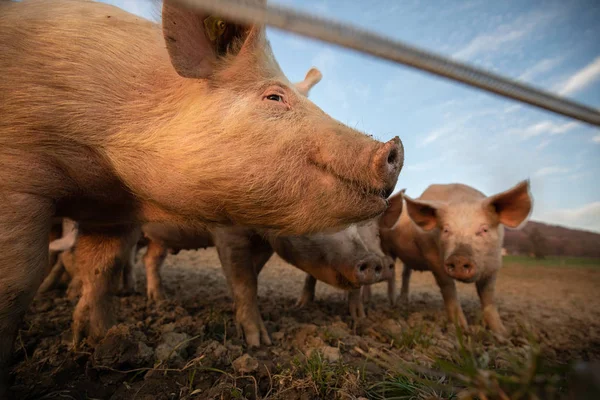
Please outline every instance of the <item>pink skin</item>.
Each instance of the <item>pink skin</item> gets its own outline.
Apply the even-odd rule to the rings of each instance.
[[[384,252],[380,238],[381,230],[390,228],[397,220],[401,212],[402,208],[391,202],[390,205],[381,217],[376,220],[360,225],[357,230],[360,237],[366,248],[378,257],[383,267],[382,273],[379,277],[378,282],[387,281],[388,285],[388,299],[391,305],[395,305],[396,296],[395,269],[395,260]],[[371,296],[371,285],[376,282],[363,282],[362,288],[353,288],[348,291],[348,306],[351,317],[356,321],[360,320],[366,316],[364,308],[364,304],[369,303]],[[307,274],[301,296],[297,302],[297,307],[302,307],[314,301],[317,279],[309,274]]]
[[[110,299],[94,302],[94,296],[112,295],[112,282],[126,263],[115,256],[129,257],[125,252],[140,225],[150,221],[200,225],[237,224],[291,234],[306,234],[343,227],[382,214],[403,164],[404,154],[399,137],[383,144],[334,120],[306,98],[283,74],[267,42],[265,26],[246,26],[224,21],[226,28],[214,43],[203,24],[208,15],[199,15],[170,0],[163,1],[162,27],[105,3],[72,0],[27,0],[20,2],[0,1],[0,116],[0,238],[0,273],[8,284],[0,285],[0,395],[4,396],[10,356],[18,326],[48,268],[49,228],[54,218],[71,218],[79,223],[81,248],[75,247],[74,257],[82,276],[83,294],[74,312],[74,338],[100,339],[110,325]],[[92,257],[92,248],[106,251]]]
[[[418,199],[412,199],[401,192],[391,198],[389,203],[402,207],[404,201],[405,209],[391,229],[382,230],[382,244],[387,254],[400,258],[404,265],[400,298],[404,302],[408,301],[409,282],[412,270],[431,271],[440,287],[449,319],[464,328],[468,326],[456,292],[455,280],[467,283],[475,283],[480,298],[484,321],[489,328],[500,337],[506,335],[506,330],[499,316],[494,299],[497,274],[502,265],[501,251],[504,234],[504,227],[517,228],[526,221],[532,209],[532,199],[529,193],[529,181],[524,181],[507,190],[489,197],[464,184],[430,185]]]

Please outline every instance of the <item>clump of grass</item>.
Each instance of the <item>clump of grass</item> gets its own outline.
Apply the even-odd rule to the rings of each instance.
[[[369,388],[370,397],[375,400],[393,399],[402,400],[422,400],[445,399],[453,400],[457,399],[456,392],[447,382],[447,378],[443,376],[436,379],[436,378],[422,374],[412,372],[409,374],[396,376],[385,381],[375,384]]]
[[[393,335],[389,333],[388,334],[393,340],[393,345],[400,349],[405,348],[414,348],[415,346],[419,346],[423,349],[426,349],[431,346],[432,342],[432,337],[431,333],[424,325],[418,325],[412,328],[404,330],[398,335]]]
[[[488,354],[483,347],[474,342],[457,328],[457,351],[451,360],[436,359],[433,368],[424,368],[418,365],[410,364],[398,359],[389,353],[373,350],[367,354],[357,347],[355,350],[372,359],[391,372],[387,380],[371,387],[368,392],[375,399],[493,399],[509,400],[540,399],[553,399],[564,393],[567,367],[550,367],[543,362],[538,345],[530,340],[529,353],[525,359],[513,359],[505,369],[495,369]]]
[[[349,382],[357,386],[361,384],[362,379],[359,371],[353,371],[340,360],[336,362],[329,362],[324,359],[320,351],[315,350],[311,352],[310,356],[302,360],[298,357],[293,360],[293,363],[302,374],[311,381],[315,393],[322,398],[331,398],[341,389],[345,388]]]

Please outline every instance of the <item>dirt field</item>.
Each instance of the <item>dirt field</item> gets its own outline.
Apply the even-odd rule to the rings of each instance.
[[[121,324],[111,330],[95,351],[85,345],[76,352],[71,350],[70,324],[73,307],[60,290],[36,298],[16,341],[13,389],[21,399],[118,399],[271,398],[292,399],[377,397],[377,382],[393,382],[397,390],[404,379],[397,368],[414,364],[427,367],[439,366],[438,358],[462,366],[470,356],[458,352],[456,331],[446,325],[441,296],[430,273],[413,273],[409,306],[391,308],[386,302],[385,284],[376,285],[366,321],[354,328],[348,313],[344,294],[321,283],[317,285],[317,301],[305,309],[295,309],[294,304],[302,288],[304,274],[273,256],[259,277],[259,300],[263,317],[274,342],[274,346],[248,351],[236,332],[228,290],[215,250],[185,251],[167,258],[163,273],[169,300],[158,306],[146,304],[145,294],[118,298],[118,319]],[[509,343],[499,343],[480,327],[479,303],[473,286],[459,285],[462,303],[469,322],[474,325],[467,344],[478,367],[487,370],[514,371],[517,365],[530,366],[531,340],[540,345],[543,365],[553,368],[563,366],[577,359],[600,360],[600,266],[552,267],[508,263],[499,275],[498,300],[500,313],[511,334]],[[145,290],[145,275],[139,263],[136,267],[138,292]],[[565,389],[560,379],[550,385],[560,391]],[[425,381],[443,383],[448,377]]]

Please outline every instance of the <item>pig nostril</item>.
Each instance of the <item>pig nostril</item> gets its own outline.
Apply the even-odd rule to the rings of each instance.
[[[472,266],[468,264],[465,264],[464,263],[463,268],[468,271],[471,267]]]
[[[394,164],[397,162],[398,158],[398,151],[395,147],[394,149],[392,149],[388,156],[387,160],[388,164]]]
[[[393,270],[395,265],[393,263],[389,265],[389,269],[391,270],[392,268]]]
[[[366,263],[363,263],[359,265],[359,270],[360,272],[364,272],[366,271],[368,267]]]
[[[447,264],[447,266],[450,272],[451,270],[451,272],[454,271],[455,266],[453,265],[455,264]]]

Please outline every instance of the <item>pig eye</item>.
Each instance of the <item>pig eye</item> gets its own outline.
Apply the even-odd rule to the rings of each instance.
[[[283,97],[279,95],[275,94],[271,94],[267,96],[266,95],[266,99],[271,101],[282,102],[283,102]]]
[[[479,230],[478,235],[484,235],[488,233],[489,229],[490,228],[486,225],[482,225]]]

